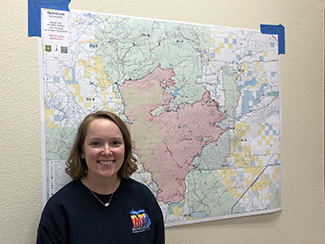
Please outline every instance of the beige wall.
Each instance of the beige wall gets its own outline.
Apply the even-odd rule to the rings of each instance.
[[[325,210],[323,189],[324,181],[324,112],[324,42],[324,12],[325,2],[321,0],[231,0],[165,0],[161,1],[151,0],[98,0],[94,1],[84,0],[71,0],[70,9],[81,10],[188,22],[259,30],[260,24],[282,24],[286,29],[286,54],[281,56],[282,128],[282,177],[283,191],[282,212],[270,214],[166,228],[167,244],[198,243],[325,243]],[[38,38],[28,38],[27,27],[27,0],[0,0],[0,60],[1,64],[0,79],[0,244],[20,244],[35,243],[36,230],[42,208],[40,114],[38,67]]]

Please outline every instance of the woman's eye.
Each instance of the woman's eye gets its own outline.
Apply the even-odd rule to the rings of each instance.
[[[121,145],[121,142],[119,141],[113,141],[112,144],[113,146],[117,146]]]
[[[101,144],[99,142],[95,141],[90,143],[92,144],[90,145],[95,146],[99,146]]]

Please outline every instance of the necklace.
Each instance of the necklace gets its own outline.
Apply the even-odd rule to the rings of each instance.
[[[120,183],[121,182],[119,178],[118,181],[118,185],[116,189],[115,190],[115,191],[113,191],[110,197],[108,202],[104,203],[93,191],[90,187],[87,187],[95,198],[105,207],[106,207],[110,206],[111,201],[113,197],[114,192],[116,191]],[[88,178],[86,176],[83,180],[83,183],[87,186],[89,186]]]
[[[108,207],[109,206],[113,196],[114,192],[112,193],[108,202],[106,203],[102,202],[97,196],[91,189],[89,189],[94,196],[104,207]]]

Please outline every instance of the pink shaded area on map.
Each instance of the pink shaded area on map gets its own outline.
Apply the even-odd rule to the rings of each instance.
[[[153,116],[151,112],[160,105],[167,105],[173,96],[164,92],[162,100],[160,104],[144,104],[130,111],[126,114],[132,124],[137,113],[137,117],[141,114],[143,119],[148,123],[154,123],[163,139],[164,140],[152,145],[151,156],[155,162],[142,162],[146,170],[150,172],[154,181],[155,181],[161,190],[157,197],[159,201],[168,202],[178,202],[184,199],[186,174],[194,167],[190,165],[195,156],[201,153],[204,146],[218,139],[221,133],[223,132],[221,128],[214,125],[224,119],[221,112],[217,110],[217,103],[210,100],[210,96],[209,92],[204,93],[202,99],[192,104],[183,103],[178,107],[177,111],[167,110],[167,109],[157,116]],[[175,75],[172,69],[163,69],[159,66],[150,74],[143,79],[134,82],[128,81],[120,88],[122,95],[125,88],[129,86],[136,87],[139,92],[139,97],[151,87],[157,85],[163,86],[167,83],[174,85],[170,77]],[[140,156],[141,154],[141,148],[140,146],[135,149]]]
[[[142,79],[136,80],[136,82],[132,81],[126,81],[124,85],[120,88],[122,92],[126,87],[130,85],[136,87],[139,91],[141,93],[145,92],[151,88],[153,86],[159,85],[162,87],[172,86],[176,84],[175,83],[173,79],[171,78],[175,76],[173,69],[162,69],[160,64],[154,71]]]

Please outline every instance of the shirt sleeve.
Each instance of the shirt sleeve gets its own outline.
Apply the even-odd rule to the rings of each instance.
[[[46,226],[42,224],[40,224],[38,229],[37,236],[37,240],[36,244],[64,244],[59,235],[52,230]]]
[[[153,244],[165,244],[165,231],[164,220],[162,212],[160,207],[155,197],[154,198],[154,202],[153,206],[155,206],[154,210],[154,214],[156,218],[156,221],[154,227],[154,240]]]
[[[154,240],[154,244],[165,244],[165,230],[163,216],[161,212],[161,211],[160,207],[158,206],[159,209],[156,211],[159,211],[158,220],[156,223],[154,229],[155,227]]]
[[[68,237],[67,218],[62,209],[55,204],[49,204],[44,208],[39,225],[37,233],[37,239],[36,244],[66,244]]]

